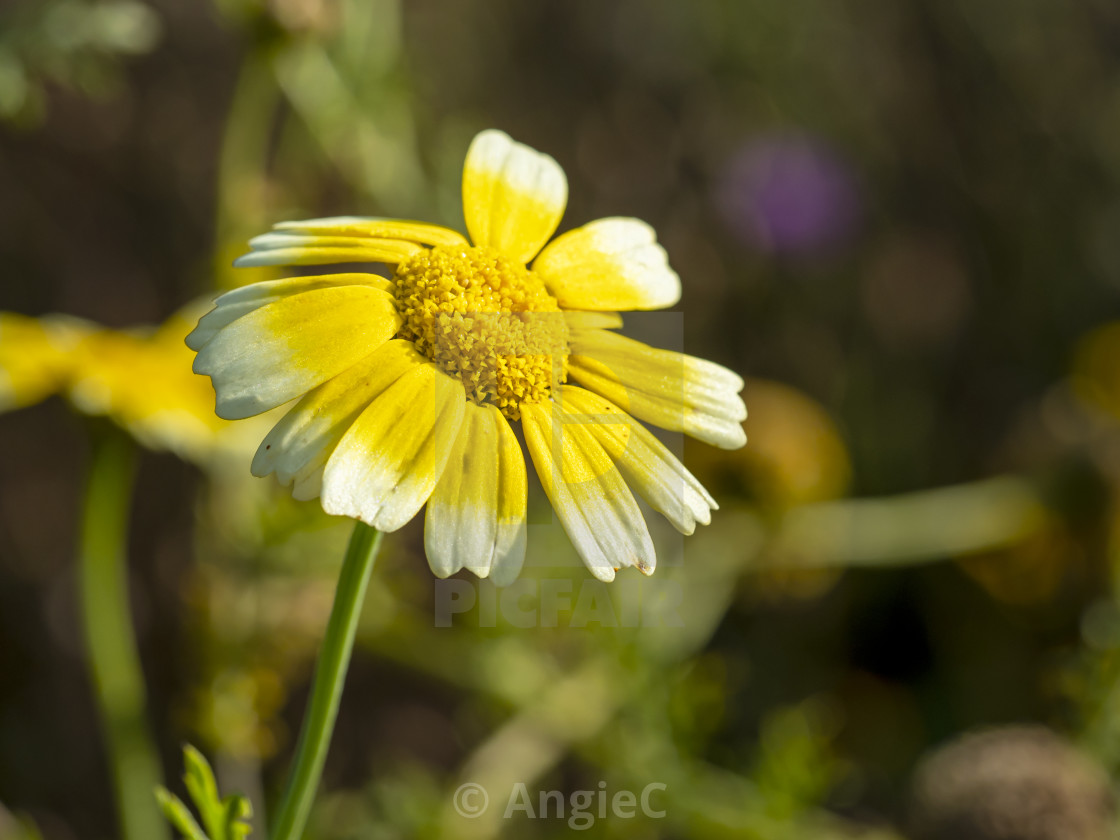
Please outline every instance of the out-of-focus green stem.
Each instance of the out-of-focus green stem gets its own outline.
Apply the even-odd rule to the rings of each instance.
[[[319,782],[332,735],[366,590],[382,534],[364,523],[356,522],[344,559],[326,632],[319,655],[309,707],[305,716],[288,785],[274,824],[272,840],[298,840],[302,835]]]
[[[266,185],[269,150],[280,93],[273,76],[269,56],[259,50],[249,54],[242,63],[225,124],[219,165],[215,232],[217,247],[215,255],[214,275],[216,284],[221,290],[249,282],[231,266],[232,258],[240,254],[246,239],[269,226],[273,220],[267,217]],[[226,250],[231,244],[236,251]]]
[[[887,566],[930,561],[1009,546],[1028,538],[1051,522],[1054,514],[1045,505],[1043,488],[1029,479],[1011,475],[884,498],[848,499],[804,505],[788,512],[770,539],[769,551],[787,557],[792,564],[813,567],[844,566]]]
[[[161,780],[160,764],[145,722],[145,691],[129,606],[127,574],[127,534],[134,473],[133,443],[117,429],[105,426],[94,431],[79,539],[79,561],[82,616],[89,665],[95,689],[98,714],[111,766],[123,839],[128,840],[156,840],[169,837],[167,827],[159,813],[153,792]]]

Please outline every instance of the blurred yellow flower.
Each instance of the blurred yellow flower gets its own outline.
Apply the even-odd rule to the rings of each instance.
[[[208,380],[191,372],[192,353],[184,344],[184,338],[197,319],[197,309],[175,315],[159,328],[122,331],[104,329],[87,321],[52,315],[40,319],[0,312],[0,409],[24,407],[56,393],[63,393],[81,413],[109,417],[147,447],[171,451],[192,461],[204,461],[216,452],[236,446],[237,434],[212,411],[214,394]]]
[[[781,383],[752,378],[748,383],[752,400],[752,429],[756,444],[733,455],[714,456],[707,448],[686,446],[686,457],[698,474],[710,485],[744,491],[757,502],[779,508],[831,499],[844,495],[850,479],[851,467],[847,449],[833,421],[820,405],[800,391]]]
[[[74,322],[60,318],[48,318],[38,319],[7,312],[0,312],[0,411],[29,406],[57,392],[64,384],[68,375],[75,345],[84,328]]]
[[[153,331],[129,331],[96,330],[84,337],[77,345],[68,392],[71,400],[83,413],[108,416],[132,434],[139,442],[151,448],[168,450],[190,460],[202,460],[222,445],[219,436],[231,425],[214,416],[211,408],[214,392],[206,380],[190,371],[190,351],[182,343],[193,322],[179,313]]]
[[[751,425],[755,444],[734,454],[721,453],[687,442],[684,455],[698,477],[713,491],[742,496],[769,513],[782,513],[797,506],[827,501],[845,495],[851,475],[850,457],[838,430],[823,407],[799,390],[778,382],[752,378],[746,382],[752,401]],[[764,562],[750,566],[751,597],[770,602],[821,597],[839,579],[843,569],[807,563],[803,551],[788,551],[778,542],[767,549]]]
[[[955,558],[958,565],[992,597],[1005,603],[1019,605],[1041,604],[1054,599],[1071,577],[1086,573],[1087,564],[1084,550],[1071,535],[1056,525],[1040,529],[1019,542],[1004,548],[975,554],[966,554]]]
[[[220,417],[244,418],[301,398],[262,442],[253,464],[254,475],[276,474],[301,499],[320,497],[323,509],[391,532],[405,524],[427,503],[425,542],[431,569],[442,578],[464,568],[503,585],[517,577],[525,553],[527,477],[524,454],[509,422],[518,420],[544,490],[591,573],[606,581],[625,565],[653,572],[654,546],[630,486],[685,534],[709,520],[716,503],[695,478],[638,420],[645,420],[731,450],[745,444],[741,377],[715,363],[648,346],[610,331],[623,323],[617,311],[669,307],[679,300],[680,284],[650,226],[634,218],[601,219],[564,234],[546,246],[567,205],[567,178],[554,160],[492,130],[479,133],[468,150],[463,177],[464,212],[473,244],[456,231],[421,222],[344,217],[285,223],[251,242],[252,252],[237,262],[243,266],[382,262],[396,267],[391,279],[355,272],[256,283],[224,294],[188,338],[198,372],[212,376]]]
[[[1111,415],[1115,419],[1120,418],[1120,322],[1113,322],[1097,328],[1086,335],[1078,342],[1073,361],[1071,379],[1074,392],[1084,402]]]

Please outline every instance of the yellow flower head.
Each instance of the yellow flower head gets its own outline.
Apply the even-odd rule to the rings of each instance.
[[[622,325],[617,310],[656,309],[678,302],[681,286],[650,226],[633,218],[597,220],[546,243],[559,224],[568,197],[565,175],[555,161],[493,130],[479,133],[468,150],[463,179],[464,212],[472,243],[453,230],[420,222],[348,217],[282,223],[251,242],[253,251],[236,262],[243,266],[381,262],[396,267],[391,280],[363,272],[292,278],[249,285],[222,295],[186,341],[198,353],[193,370],[213,378],[219,416],[236,420],[300,399],[262,442],[253,463],[254,475],[276,474],[301,499],[320,497],[323,509],[391,532],[405,524],[427,503],[425,543],[432,570],[442,578],[464,568],[503,585],[517,577],[525,552],[527,479],[524,454],[509,422],[520,422],[538,476],[563,525],[592,573],[607,581],[624,565],[654,571],[654,547],[630,486],[685,534],[709,520],[716,503],[693,476],[638,420],[644,420],[732,450],[745,444],[741,377],[711,362],[651,347],[610,331]]]

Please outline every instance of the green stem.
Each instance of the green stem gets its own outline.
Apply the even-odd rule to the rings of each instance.
[[[97,429],[91,437],[92,448],[79,537],[79,560],[82,616],[88,659],[96,695],[97,709],[111,767],[123,839],[128,840],[151,840],[168,837],[168,831],[155,802],[154,789],[161,781],[160,764],[145,721],[145,690],[129,607],[127,568],[127,536],[134,470],[133,443],[121,432],[108,426]]]
[[[352,650],[362,604],[382,534],[362,522],[356,522],[352,533],[338,581],[334,603],[318,659],[309,707],[306,713],[297,748],[295,762],[272,832],[272,840],[298,840],[302,835],[320,779],[328,750]]]
[[[269,158],[269,147],[273,139],[275,114],[281,97],[271,67],[271,56],[266,48],[256,47],[242,60],[222,139],[218,173],[215,233],[218,247],[214,256],[214,274],[218,288],[223,290],[242,285],[247,282],[239,269],[232,267],[232,257],[241,253],[244,240],[275,221],[267,217],[268,205],[263,195]]]

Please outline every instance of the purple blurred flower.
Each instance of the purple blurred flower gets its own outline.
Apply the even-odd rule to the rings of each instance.
[[[754,138],[729,162],[719,197],[720,208],[731,228],[761,250],[778,253],[810,253],[830,249],[847,239],[853,231],[860,214],[859,190],[848,165],[830,146],[818,139],[800,135],[783,134]]]

